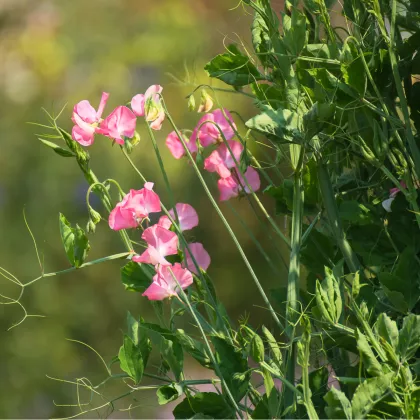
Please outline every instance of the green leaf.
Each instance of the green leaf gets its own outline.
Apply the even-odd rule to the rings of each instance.
[[[219,365],[223,378],[236,401],[240,401],[244,396],[248,389],[248,384],[250,377],[247,360],[241,350],[237,349],[225,339],[221,337],[212,336],[211,340],[214,346],[216,354],[215,353],[216,360]]]
[[[342,219],[358,225],[362,225],[371,224],[373,219],[370,211],[367,207],[360,203],[355,200],[346,201],[348,200],[342,202],[339,209],[340,215]]]
[[[261,338],[258,334],[254,334],[251,341],[250,346],[250,354],[254,361],[258,363],[262,361],[264,361],[264,352],[265,354],[264,344]]]
[[[280,348],[272,333],[264,326],[262,326],[262,331],[265,336],[269,348],[271,352],[271,356],[274,361],[276,364],[279,370],[281,370],[282,366],[282,356]]]
[[[159,405],[165,405],[172,401],[176,400],[178,398],[182,395],[183,391],[182,387],[176,383],[168,385],[166,385],[162,386],[158,388],[156,393],[158,400]]]
[[[354,419],[362,419],[366,418],[370,411],[374,408],[375,404],[382,400],[385,396],[391,385],[391,380],[395,373],[391,373],[373,378],[368,379],[358,386],[352,398],[352,411]]]
[[[207,418],[222,419],[231,419],[235,418],[235,414],[233,410],[225,401],[223,396],[219,394],[207,392],[202,393],[197,393],[193,396],[187,397],[179,404],[174,408],[173,413],[175,419]],[[210,417],[204,417],[206,416],[212,416]]]
[[[76,228],[72,228],[70,224],[63,214],[60,213],[59,218],[60,228],[60,232],[63,245],[68,258],[71,264],[76,267],[80,267],[84,262],[88,252],[90,248],[89,241],[83,229],[82,229],[76,224]]]
[[[204,367],[210,369],[214,369],[213,365],[210,358],[207,354],[206,348],[200,341],[196,340],[189,336],[181,329],[176,329],[176,337],[185,352],[186,352],[190,355]]]
[[[334,103],[323,103],[315,102],[312,106],[308,111],[303,117],[303,125],[304,127],[306,140],[310,140],[317,134],[321,132],[326,123],[329,122],[334,115],[336,107]]]
[[[352,420],[352,409],[351,404],[344,393],[338,390],[333,386],[328,393],[323,397],[328,406],[324,409],[329,419],[343,419]]]
[[[132,316],[130,312],[127,312],[127,319],[128,335],[132,340],[134,344],[138,347],[142,355],[143,360],[144,368],[146,368],[149,356],[151,352],[152,348],[150,340],[144,332],[142,333],[140,330],[141,323]]]
[[[351,97],[355,98],[358,96],[352,88],[342,81],[340,80],[330,72],[324,68],[314,68],[310,69],[306,69],[308,73],[313,76],[317,83],[318,83],[325,89],[329,91],[334,91],[338,89]]]
[[[121,270],[121,280],[127,290],[132,291],[140,292],[144,292],[151,284],[153,275],[155,274],[153,270],[149,265],[145,264],[137,263],[130,260]]]
[[[124,338],[123,346],[120,348],[118,357],[120,362],[120,368],[130,376],[136,384],[140,383],[144,371],[144,367],[142,355],[140,349],[135,345],[133,341],[129,336],[125,335]]]
[[[362,59],[359,54],[356,48],[352,43],[345,44],[351,49],[351,53],[354,58],[349,62],[341,64],[341,69],[345,83],[353,88],[362,96],[364,95],[366,90],[367,84],[367,78],[365,70]]]
[[[324,321],[334,324],[338,322],[341,316],[342,310],[342,302],[339,284],[332,271],[327,267],[325,267],[325,277],[321,284],[317,279],[316,286],[316,306]]]
[[[360,332],[360,330],[356,328],[356,332],[357,346],[359,351],[363,362],[366,368],[370,375],[375,376],[381,376],[383,373],[381,365],[374,354],[364,334]]]
[[[45,145],[53,150],[54,152],[63,157],[74,157],[77,155],[72,152],[66,149],[62,148],[54,143],[44,139],[40,138],[38,139]]]
[[[259,13],[256,13],[253,21],[251,29],[252,37],[252,41],[255,52],[257,54],[260,61],[264,67],[269,67],[271,60],[270,53],[274,52],[267,25],[265,21]]]
[[[306,17],[294,6],[292,10],[291,17],[283,14],[283,29],[284,31],[283,42],[286,47],[290,53],[294,56],[299,56],[301,52],[305,46],[307,42],[306,23]]]
[[[420,345],[420,315],[409,314],[403,321],[403,326],[399,333],[399,338],[398,351],[401,358],[402,362],[406,361],[410,359],[414,356]]]
[[[393,349],[397,350],[398,346],[399,338],[399,334],[396,322],[391,319],[386,313],[381,313],[379,316],[377,321],[375,325],[377,334],[390,344],[393,348]]]
[[[253,93],[257,99],[256,106],[263,111],[268,107],[275,109],[279,108],[284,103],[283,96],[283,91],[276,85],[271,85],[264,83],[254,83],[250,85]]]
[[[270,136],[280,139],[285,139],[289,141],[304,138],[301,132],[302,126],[301,119],[299,115],[287,109],[280,109],[274,110],[266,108],[265,112],[258,115],[252,118],[246,122],[246,126],[249,128]]]
[[[259,80],[264,80],[264,76],[260,74],[258,70],[248,57],[244,56],[236,47],[234,48],[231,47],[229,52],[222,54],[220,54],[213,58],[210,62],[206,64],[205,69],[208,75],[223,81],[224,82],[229,85],[236,86],[244,86]]]
[[[147,323],[141,323],[141,329],[145,329],[154,346],[156,346],[163,359],[169,366],[175,376],[176,380],[180,382],[183,369],[183,350],[174,333],[159,326],[159,325]]]

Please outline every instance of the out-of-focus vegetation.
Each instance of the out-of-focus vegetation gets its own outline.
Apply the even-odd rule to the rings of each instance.
[[[0,133],[1,138],[0,171],[0,265],[25,282],[37,277],[41,271],[30,236],[23,221],[23,208],[36,239],[45,271],[56,271],[69,266],[60,242],[58,227],[58,214],[61,210],[70,219],[83,225],[87,222],[85,195],[87,186],[74,161],[58,157],[38,142],[36,134],[42,129],[26,123],[44,121],[43,106],[49,111],[57,111],[68,101],[60,122],[63,127],[71,129],[70,113],[74,103],[86,98],[96,107],[103,90],[111,93],[106,113],[156,82],[163,85],[165,100],[179,126],[193,128],[200,115],[188,112],[185,97],[197,83],[209,82],[203,70],[205,63],[219,51],[225,36],[239,40],[235,34],[245,34],[251,20],[245,12],[228,13],[228,9],[237,6],[236,0],[161,0],[157,1],[129,0],[56,1],[52,0],[1,0],[0,5]],[[108,360],[118,352],[127,307],[133,314],[147,316],[148,303],[139,295],[125,291],[119,279],[120,260],[73,273],[43,280],[26,291],[22,301],[29,314],[45,315],[45,318],[28,318],[22,325],[6,331],[24,315],[19,305],[0,306],[0,418],[38,418],[59,416],[69,412],[53,405],[76,403],[76,386],[48,379],[45,375],[70,380],[83,375],[94,381],[101,377],[103,367],[93,352],[65,338],[83,341],[96,349]],[[203,222],[194,233],[210,252],[212,259],[211,273],[221,298],[233,317],[243,314],[244,303],[252,298],[257,319],[267,316],[256,296],[255,289],[221,225],[199,188],[192,171],[188,171],[184,162],[175,161],[165,149],[164,140],[170,129],[165,124],[158,136],[177,201],[192,203]],[[108,139],[98,136],[91,152],[93,170],[102,178],[112,177],[120,180],[124,189],[141,187],[139,180]],[[131,156],[149,179],[155,182],[155,190],[165,198],[165,190],[149,140],[142,140]],[[91,259],[123,251],[117,236],[102,222],[92,238]],[[284,280],[265,276],[265,266],[227,204],[224,208],[253,264],[267,288]],[[257,226],[255,215],[245,199],[232,203],[262,242],[271,240]],[[221,94],[220,98],[226,107],[243,113],[245,118],[250,115],[252,100],[241,95]],[[137,405],[143,406],[133,413],[138,417],[153,417],[157,404],[154,396],[143,394],[138,396]],[[20,289],[4,279],[0,279],[0,294],[17,298]],[[168,72],[185,79],[186,68],[189,72],[190,86],[175,85]]]

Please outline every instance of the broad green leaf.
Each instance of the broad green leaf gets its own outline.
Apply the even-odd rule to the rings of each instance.
[[[399,338],[398,351],[401,358],[402,362],[406,361],[412,358],[415,354],[420,345],[420,315],[409,314],[403,321],[403,326],[399,333]]]
[[[273,109],[277,109],[283,105],[284,105],[283,92],[276,84],[276,86],[263,83],[254,83],[250,85],[253,93],[257,97],[258,101],[255,106],[264,111],[267,107],[271,107]]]
[[[300,55],[307,42],[306,21],[306,17],[294,6],[292,10],[291,17],[283,14],[283,29],[284,31],[283,42],[286,47],[291,54],[296,57]]]
[[[234,86],[244,86],[259,80],[264,80],[264,76],[262,75],[251,61],[249,57],[245,56],[236,48],[230,48],[230,51],[226,53],[217,55],[210,62],[206,64],[205,69],[208,75],[223,81],[227,84]]]
[[[133,317],[129,311],[127,311],[127,320],[128,334],[136,346],[138,346],[139,342],[139,325],[140,323]]]
[[[326,123],[328,123],[334,115],[335,111],[335,104],[331,103],[322,103],[316,102],[303,117],[303,125],[305,132],[305,136],[306,140],[310,140],[317,134],[322,131]]]
[[[124,337],[123,346],[120,348],[118,357],[120,362],[120,368],[130,376],[136,384],[140,383],[143,375],[144,369],[144,365],[142,355],[140,349],[137,347],[129,336],[125,335]]]
[[[246,357],[241,350],[237,349],[225,339],[221,337],[212,336],[211,340],[215,349],[215,353],[216,360],[219,365],[222,374],[225,381],[236,401],[240,401],[244,396],[248,389],[248,384],[250,377],[250,373],[248,370],[248,365]]]
[[[329,389],[328,384],[330,373],[327,367],[324,366],[309,373],[309,386],[312,393],[312,398],[313,404],[322,419],[324,417],[323,414],[325,411],[326,403],[324,399],[325,395]]]
[[[271,356],[273,360],[276,364],[279,370],[283,369],[282,368],[282,356],[280,348],[275,338],[271,332],[264,326],[262,326],[262,331],[265,336],[269,348],[271,353]]]
[[[301,119],[299,115],[287,109],[281,109],[273,110],[267,108],[264,113],[257,115],[246,122],[246,126],[262,133],[280,139],[285,139],[290,141],[295,140],[293,141],[301,140],[303,136],[301,131],[302,127]]]
[[[151,352],[152,348],[150,340],[145,333],[146,332],[140,330],[141,326],[139,325],[142,324],[132,316],[130,312],[127,312],[127,321],[128,335],[139,349],[142,355],[144,368],[146,368],[149,356]]]
[[[200,341],[196,340],[189,336],[181,329],[176,329],[176,335],[177,339],[185,352],[189,354],[204,367],[210,369],[214,369],[213,365],[210,358],[207,353],[205,346]]]
[[[252,39],[254,50],[263,66],[268,67],[272,61],[271,60],[270,54],[274,52],[273,46],[271,40],[269,33],[269,30],[265,21],[259,13],[255,13],[254,19],[251,27]]]
[[[367,84],[367,78],[362,59],[360,58],[360,54],[357,50],[353,43],[348,42],[344,46],[349,50],[344,52],[343,57],[352,57],[341,64],[341,69],[345,83],[353,88],[362,96],[364,95],[366,90]]]
[[[397,311],[403,314],[405,314],[409,311],[408,305],[403,294],[400,292],[388,289],[385,285],[382,284],[382,288],[377,292],[378,297],[381,298],[380,292],[382,291],[384,296],[388,299],[392,307]],[[383,274],[387,274],[389,273],[385,273]]]
[[[397,350],[399,341],[398,330],[396,322],[391,319],[386,313],[381,313],[379,316],[377,321],[375,325],[377,334],[390,344],[393,348],[393,349]]]
[[[140,292],[144,292],[148,288],[152,281],[152,278],[155,273],[152,268],[148,265],[134,262],[130,261],[121,269],[121,280],[127,290],[132,291]]]
[[[330,91],[334,91],[338,89],[351,97],[356,98],[357,96],[356,92],[352,88],[342,81],[335,76],[330,72],[324,68],[312,68],[307,70],[308,73],[313,76],[317,83],[318,83],[325,89]]]
[[[392,377],[396,374],[391,372],[391,373],[373,378],[368,379],[358,386],[353,396],[351,405],[352,405],[353,419],[362,419],[366,418],[370,411],[374,408],[375,404],[382,400],[391,386]]]
[[[168,365],[172,371],[177,381],[181,381],[181,376],[183,369],[183,360],[184,362],[183,350],[174,333],[159,326],[159,325],[147,323],[141,323],[141,330],[145,330],[153,344],[161,355],[163,359]]]
[[[183,390],[181,386],[180,386],[176,383],[172,383],[174,384],[166,385],[162,386],[157,389],[156,393],[158,400],[159,405],[165,405],[172,401],[176,400],[178,398],[183,394]]]
[[[193,396],[187,397],[179,404],[174,408],[173,413],[175,419],[209,418],[220,419],[231,419],[236,418],[233,410],[226,402],[223,396],[219,394],[208,392],[204,392],[202,393],[197,393]]]
[[[370,375],[375,376],[381,376],[383,373],[381,365],[377,359],[370,346],[364,334],[359,331],[361,330],[357,329],[356,330],[357,346],[361,356],[362,361]]]
[[[83,229],[81,229],[77,224],[75,228],[72,228],[70,224],[63,214],[60,213],[59,218],[60,228],[60,232],[62,240],[63,245],[67,256],[71,264],[76,267],[80,267],[84,262],[90,247],[89,241]]]
[[[352,409],[351,404],[344,393],[338,390],[333,386],[328,393],[323,397],[327,404],[325,411],[329,419],[345,419],[350,420],[353,418],[352,413]]]
[[[262,361],[264,361],[264,352],[265,354],[264,344],[261,338],[258,334],[254,334],[251,341],[250,346],[250,354],[254,361],[258,363]]]

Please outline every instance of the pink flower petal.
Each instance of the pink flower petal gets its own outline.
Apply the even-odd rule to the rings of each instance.
[[[132,210],[128,210],[123,208],[119,203],[111,212],[108,220],[110,228],[114,230],[119,230],[131,228],[136,228],[138,225],[135,215]]]
[[[124,141],[123,136],[130,138],[134,136],[136,125],[136,117],[134,113],[128,108],[124,106],[120,106],[115,108],[110,115],[103,120],[97,132],[113,139],[119,144],[123,145]]]
[[[239,186],[237,182],[232,175],[229,177],[219,179],[217,184],[220,194],[220,201],[226,201],[233,197],[237,196],[239,192]]]
[[[163,215],[165,216],[161,216],[158,222],[158,225],[164,228],[169,230],[172,225],[172,223],[168,217],[169,216]]]
[[[189,230],[197,226],[199,222],[198,215],[194,208],[190,205],[185,203],[177,203],[175,207],[176,209],[179,221],[179,227],[181,231]],[[170,210],[169,213],[174,220],[176,220],[174,210]]]
[[[163,122],[165,118],[165,113],[162,109],[159,113],[158,117],[150,124],[151,129],[156,130],[160,130],[162,126]]]
[[[84,122],[91,124],[97,122],[97,113],[88,100],[82,100],[74,106],[73,111],[73,116],[76,115],[80,117]]]
[[[145,95],[143,94],[136,94],[132,99],[131,103],[131,107],[135,115],[140,117],[144,116],[145,112],[144,108],[145,102]]]
[[[192,256],[194,257],[195,261],[202,270],[206,271],[210,264],[211,260],[209,255],[207,251],[206,251],[201,243],[192,243],[188,245],[189,250],[185,248],[185,256],[183,264],[188,269],[198,275],[198,272],[194,263]]]
[[[105,92],[102,93],[100,104],[96,113],[96,120],[99,121],[101,117],[107,102],[109,97],[109,93]]]
[[[254,192],[259,190],[260,188],[260,178],[258,172],[252,167],[248,167],[244,175],[245,175],[249,185]],[[246,193],[251,193],[250,189],[248,187],[241,176],[240,177],[239,172],[238,170],[238,175],[241,180],[242,185]]]
[[[75,125],[72,130],[72,138],[79,143],[84,146],[89,146],[93,144],[94,140],[94,131],[86,131],[79,126]]]
[[[142,235],[142,239],[146,241],[149,246],[155,248],[162,256],[173,255],[177,254],[178,242],[178,238],[176,233],[170,231],[156,224],[144,230]]]

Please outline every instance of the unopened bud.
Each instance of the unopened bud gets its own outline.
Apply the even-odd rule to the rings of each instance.
[[[191,112],[195,110],[196,103],[195,102],[195,97],[191,94],[188,99],[188,110]]]
[[[94,233],[96,229],[96,226],[94,222],[90,219],[89,220],[87,224],[86,229],[87,233]]]
[[[203,112],[207,113],[208,112],[212,109],[213,105],[213,100],[211,96],[209,95],[205,89],[204,88],[201,92],[201,99],[200,104],[198,110],[199,113]]]
[[[95,210],[91,207],[89,207],[89,211],[90,219],[95,225],[99,223],[101,220],[102,219],[100,213]]]

